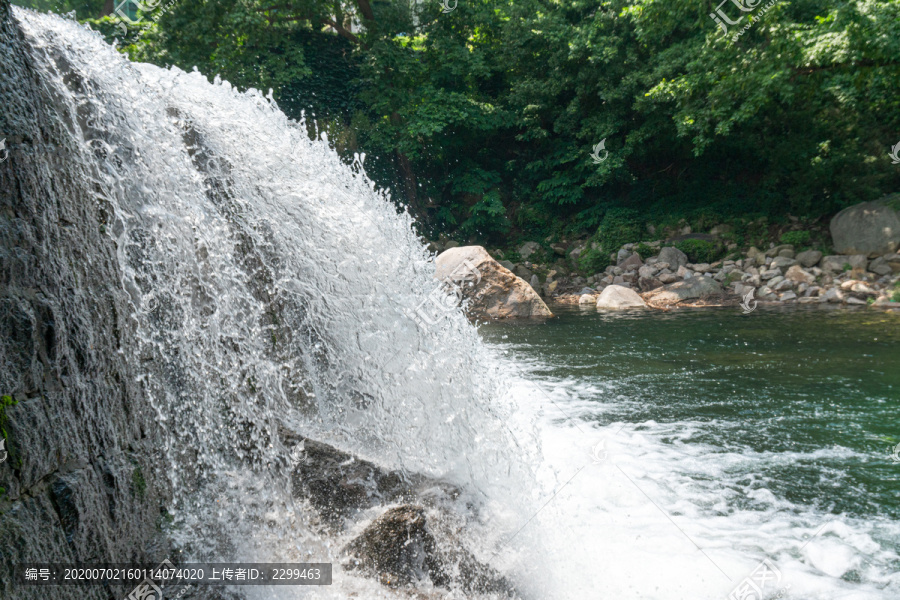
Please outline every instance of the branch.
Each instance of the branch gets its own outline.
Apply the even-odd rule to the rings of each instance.
[[[360,12],[366,20],[374,22],[375,20],[374,13],[372,8],[368,0],[357,0],[357,4],[359,8]]]
[[[358,37],[351,32],[347,30],[340,24],[330,19],[324,18],[321,22],[333,28],[338,34],[352,42],[366,48],[368,47],[360,41]]]

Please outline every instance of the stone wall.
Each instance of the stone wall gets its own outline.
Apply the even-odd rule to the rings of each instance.
[[[107,218],[101,198],[81,182],[90,166],[74,161],[61,163],[48,154],[47,160],[25,160],[25,147],[8,146],[0,171],[0,395],[11,397],[16,403],[5,408],[8,456],[0,468],[0,598],[54,600],[58,598],[122,598],[128,590],[108,590],[101,587],[13,587],[11,568],[24,561],[155,562],[169,555],[161,528],[163,509],[170,497],[161,451],[151,440],[159,438],[154,416],[136,376],[120,351],[133,342],[135,333],[128,302],[119,284],[121,278],[113,238],[100,234]],[[7,0],[0,0],[0,139],[11,138],[21,145],[75,148],[72,132],[80,129],[60,107],[34,67],[27,41],[18,27]],[[67,85],[78,85],[76,79],[60,73]]]

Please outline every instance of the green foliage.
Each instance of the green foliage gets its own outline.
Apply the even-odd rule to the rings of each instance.
[[[659,250],[641,242],[635,248],[635,252],[640,256],[643,261],[645,261],[649,258],[659,253]]]
[[[809,244],[811,236],[810,231],[790,231],[782,234],[779,240],[784,244],[789,244],[795,246],[795,248],[800,248],[805,247]]]
[[[639,241],[643,227],[639,219],[639,213],[633,209],[623,208],[614,208],[607,211],[598,229],[596,238],[604,252],[609,253],[617,251],[623,244]]]
[[[721,247],[709,241],[697,239],[686,239],[673,245],[686,254],[691,263],[710,263],[715,261],[721,254]]]
[[[601,251],[601,249],[587,248],[580,255],[578,259],[578,266],[581,271],[590,274],[598,273],[606,269],[611,263],[609,253]]]
[[[891,301],[894,302],[900,302],[900,282],[899,282],[894,285],[894,290],[891,295]]]
[[[9,395],[0,396],[0,432],[5,440],[9,438],[6,430],[6,426],[8,419],[6,412],[7,408],[18,404],[18,401]]]
[[[727,288],[733,283],[741,280],[742,275],[736,271],[732,271],[726,275],[722,285]]]
[[[701,231],[727,216],[827,215],[856,202],[875,199],[900,188],[900,174],[887,155],[900,128],[896,83],[900,77],[900,4],[894,0],[797,0],[745,15],[754,25],[739,36],[735,26],[724,37],[709,16],[709,8],[688,0],[570,0],[472,0],[445,16],[439,2],[291,0],[275,4],[258,0],[205,0],[177,3],[146,16],[147,31],[131,33],[119,46],[134,59],[220,76],[240,88],[272,89],[280,106],[293,117],[312,113],[342,153],[367,152],[366,171],[431,234],[488,238],[513,234],[533,239],[595,232],[613,210],[626,206],[655,222],[686,218]],[[734,240],[741,246],[766,242],[767,221],[734,228]],[[598,235],[611,244],[640,241],[638,233]],[[601,139],[606,143],[602,161],[596,164],[589,156]],[[99,17],[97,0],[64,0],[92,3],[84,17]],[[101,20],[91,24],[111,36],[112,24]],[[738,8],[724,6],[734,20]]]
[[[17,454],[15,446],[6,429],[8,418],[6,411],[9,407],[17,405],[19,402],[9,395],[4,395],[0,397],[0,434],[5,442],[5,449],[9,456],[10,461],[14,468],[20,468],[22,463],[21,459]]]

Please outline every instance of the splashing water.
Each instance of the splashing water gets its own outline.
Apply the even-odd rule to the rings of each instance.
[[[76,153],[66,158],[92,189],[117,249],[122,289],[130,297],[139,343],[123,350],[139,368],[141,384],[168,436],[158,442],[174,497],[172,535],[188,558],[242,560],[336,560],[339,544],[313,532],[308,514],[291,499],[287,455],[277,431],[284,426],[394,467],[439,477],[462,487],[483,509],[472,533],[488,553],[530,512],[528,451],[517,449],[506,424],[509,415],[496,362],[460,311],[429,328],[420,327],[403,312],[415,308],[435,286],[433,261],[411,228],[411,220],[378,191],[362,170],[363,157],[344,165],[324,140],[310,140],[303,123],[290,122],[271,100],[254,89],[242,94],[220,79],[211,84],[200,74],[128,62],[92,31],[58,17],[14,9],[44,85],[51,88]],[[359,585],[370,598],[390,591],[346,574],[332,589],[252,590],[256,594],[331,594],[344,598]]]

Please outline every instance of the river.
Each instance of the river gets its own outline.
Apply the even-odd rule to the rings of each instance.
[[[747,577],[760,587],[764,598],[867,599],[900,597],[897,547],[900,540],[900,464],[890,457],[900,437],[897,408],[900,395],[900,314],[818,308],[760,308],[745,316],[738,308],[620,312],[556,306],[557,317],[542,324],[499,323],[482,326],[483,337],[504,357],[520,430],[537,429],[544,460],[538,472],[546,504],[518,536],[527,536],[530,530],[556,531],[547,571],[555,575],[545,592],[551,597],[673,599],[727,598],[735,590],[747,592]]]

